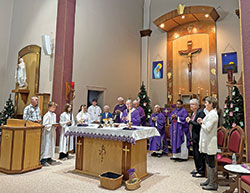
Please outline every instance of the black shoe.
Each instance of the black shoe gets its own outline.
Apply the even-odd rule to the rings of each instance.
[[[191,174],[194,175],[192,174],[197,174],[198,173],[195,169],[191,172],[189,173]]]
[[[179,159],[175,161],[179,162],[183,162],[189,160],[187,159]]]
[[[57,162],[56,161],[50,158],[49,157],[47,162],[50,164]]]
[[[170,161],[171,160],[177,161],[179,158],[170,157]]]
[[[197,174],[193,174],[192,177],[198,178],[202,178],[206,176],[204,174],[196,173]]]
[[[153,157],[158,157],[156,152],[154,152],[150,155]]]
[[[50,164],[47,162],[42,162],[41,165],[45,166],[49,166]]]
[[[157,157],[159,158],[162,157],[162,153],[157,153]]]

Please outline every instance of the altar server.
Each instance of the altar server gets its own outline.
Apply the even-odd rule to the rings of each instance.
[[[73,149],[73,145],[74,143],[73,136],[67,136],[66,138],[65,133],[69,130],[69,126],[74,126],[75,124],[74,118],[72,112],[71,114],[72,108],[72,106],[71,105],[67,103],[65,106],[64,112],[60,115],[60,124],[62,128],[61,130],[59,146],[59,159],[64,159],[68,158],[68,151],[74,150]]]
[[[139,111],[134,108],[133,107],[132,102],[131,100],[127,100],[126,103],[127,109],[123,111],[122,115],[122,119],[123,123],[127,123],[131,122],[132,124],[132,125],[136,126],[140,126],[141,120],[140,122],[140,118]]]
[[[100,116],[102,112],[101,108],[97,105],[97,100],[95,99],[92,100],[92,105],[88,108],[88,112],[90,115],[92,124],[93,123],[99,123],[100,121],[100,117],[98,116]]]
[[[189,137],[189,130],[188,125],[186,121],[186,117],[188,116],[188,112],[186,110],[183,106],[183,101],[181,100],[177,100],[176,107],[171,113],[170,121],[171,123],[170,129],[171,139],[171,145],[172,149],[173,157],[169,159],[180,161],[186,161],[188,158]]]
[[[42,131],[42,135],[41,154],[41,164],[44,166],[49,166],[49,164],[51,164],[56,161],[52,159],[54,156],[55,150],[56,132],[56,115],[54,112],[56,109],[57,104],[52,101],[48,103],[48,112],[44,115],[43,119],[43,123],[44,127]]]
[[[150,155],[156,157],[160,157],[164,154],[166,154],[167,156],[168,150],[168,146],[165,134],[165,117],[161,112],[160,107],[159,105],[155,105],[154,109],[154,113],[152,114],[150,119],[149,122],[149,126],[154,127],[156,127],[158,131],[160,134],[160,136],[156,136],[149,138],[149,144],[150,142],[149,149],[151,151],[153,151],[154,152]]]
[[[89,124],[91,120],[90,117],[89,113],[87,111],[87,107],[84,103],[84,105],[81,105],[78,113],[76,117],[76,120],[77,124],[82,124],[80,125],[85,124]]]
[[[124,99],[121,97],[120,97],[116,100],[118,100],[118,103],[115,107],[113,112],[114,120],[115,123],[121,123],[121,119],[122,113],[125,109],[127,109],[126,105],[124,103]]]

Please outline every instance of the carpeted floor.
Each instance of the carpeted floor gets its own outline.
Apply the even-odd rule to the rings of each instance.
[[[14,175],[7,175],[3,173],[0,173],[0,193],[81,193],[104,192],[110,192],[110,190],[103,189],[99,184],[99,179],[94,177],[76,173],[74,171],[75,160],[73,155],[71,159],[64,161],[57,160],[54,166],[44,167],[42,169],[22,174]],[[133,192],[172,193],[195,193],[210,192],[208,191],[203,191],[199,184],[205,180],[205,178],[193,178],[190,174],[194,166],[193,158],[186,162],[175,162],[169,159],[171,158],[166,156],[159,158],[151,157],[149,152],[148,155],[148,177],[141,182],[141,187]],[[125,189],[124,183],[121,187],[113,192],[130,192]],[[217,192],[222,192],[229,188],[228,187],[220,186]]]

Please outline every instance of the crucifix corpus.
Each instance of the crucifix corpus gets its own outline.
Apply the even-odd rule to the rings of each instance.
[[[202,48],[198,48],[192,49],[192,42],[191,40],[187,42],[187,45],[188,49],[186,50],[181,50],[177,52],[182,56],[187,56],[188,60],[188,69],[189,85],[189,92],[193,91],[192,90],[192,58],[194,54],[197,54],[201,52],[202,50]]]

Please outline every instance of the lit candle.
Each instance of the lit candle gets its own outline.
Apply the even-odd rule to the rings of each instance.
[[[179,95],[181,95],[181,88],[179,88]]]
[[[198,89],[197,93],[200,94],[200,87],[198,87]]]

